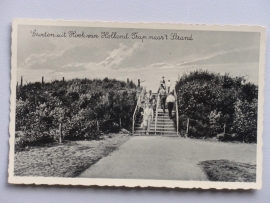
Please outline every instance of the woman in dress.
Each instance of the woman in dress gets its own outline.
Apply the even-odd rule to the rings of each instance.
[[[146,108],[144,109],[143,124],[144,127],[147,135],[149,135],[150,127],[151,127],[151,123],[153,119],[153,115],[154,116],[152,107],[151,103],[148,103]]]

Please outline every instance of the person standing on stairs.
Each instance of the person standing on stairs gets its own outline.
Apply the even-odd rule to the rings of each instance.
[[[154,116],[152,107],[151,103],[148,103],[147,107],[144,109],[144,113],[143,117],[144,121],[142,122],[145,124],[143,124],[145,128],[146,134],[149,135],[149,133],[151,125],[152,119],[153,121],[153,116]]]
[[[145,97],[148,103],[151,103],[153,95],[152,94],[152,90],[148,90],[150,91],[145,95]]]
[[[170,92],[170,88],[171,84],[169,79],[168,81],[167,84],[167,89],[169,94]]]
[[[163,88],[162,87],[159,91],[160,96],[161,106],[163,108],[163,112],[165,115],[165,111],[166,99],[166,90]]]
[[[156,113],[157,101],[155,95],[153,95],[151,103],[152,103],[152,106],[154,114]]]
[[[165,90],[166,90],[166,84],[164,76],[162,76],[161,84],[162,84]]]
[[[160,87],[158,88],[157,95],[159,93],[161,89],[164,89],[163,83],[160,83]]]
[[[138,120],[141,124],[142,123],[143,126],[143,118],[144,110],[146,106],[145,107],[145,102],[143,101],[142,100],[138,106],[139,108]]]
[[[172,119],[172,112],[174,106],[175,98],[176,97],[174,97],[172,92],[170,92],[170,93],[166,100],[167,105],[170,119]]]

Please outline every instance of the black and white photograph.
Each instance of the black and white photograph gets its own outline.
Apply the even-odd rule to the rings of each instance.
[[[12,36],[10,131],[9,183],[20,184],[96,185],[101,186],[151,187],[219,189],[260,189],[262,182],[262,152],[265,28],[257,26],[220,26],[168,24],[126,23],[110,23],[79,21],[13,20]]]

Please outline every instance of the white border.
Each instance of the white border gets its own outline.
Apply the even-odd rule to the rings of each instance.
[[[15,184],[30,184],[63,185],[81,185],[88,186],[92,185],[101,186],[149,187],[183,188],[195,188],[208,189],[212,188],[219,189],[261,189],[262,185],[262,150],[263,118],[264,92],[265,51],[266,31],[265,27],[257,26],[249,26],[245,25],[237,26],[228,25],[224,26],[216,25],[198,25],[150,23],[130,23],[108,22],[71,21],[54,20],[25,20],[15,19],[12,24],[11,65],[11,82],[10,86],[11,90],[10,103],[10,122],[9,129],[10,135],[9,142],[10,148],[9,157],[8,182]],[[18,25],[39,25],[62,26],[93,27],[124,28],[136,28],[174,30],[183,30],[228,31],[251,32],[260,32],[261,36],[260,41],[259,81],[258,112],[257,152],[256,183],[225,182],[197,181],[156,180],[134,179],[107,179],[85,178],[62,178],[40,177],[20,177],[14,176],[14,153],[15,131],[15,118],[16,96],[17,51],[17,43]]]

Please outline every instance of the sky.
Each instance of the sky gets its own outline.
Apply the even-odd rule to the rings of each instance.
[[[46,83],[56,79],[60,80],[64,76],[66,80],[76,78],[87,78],[91,79],[108,77],[126,81],[128,78],[136,83],[139,78],[148,88],[156,92],[160,81],[163,76],[173,84],[183,74],[197,69],[201,69],[222,74],[228,73],[233,76],[245,76],[248,81],[258,84],[260,33],[240,32],[208,31],[170,30],[103,28],[71,27],[20,25],[18,29],[17,70],[17,79],[19,82],[22,75],[25,82],[31,82],[40,81],[43,75]],[[86,34],[98,35],[102,32],[117,32],[120,36],[129,33],[130,39],[73,38],[36,37],[31,36],[34,30],[38,33],[52,33],[56,34],[65,32],[74,31],[79,34],[83,32]],[[192,40],[169,40],[131,39],[131,34],[136,31],[139,36],[163,36],[167,35],[170,39],[171,34],[175,33],[179,36],[192,36]]]

